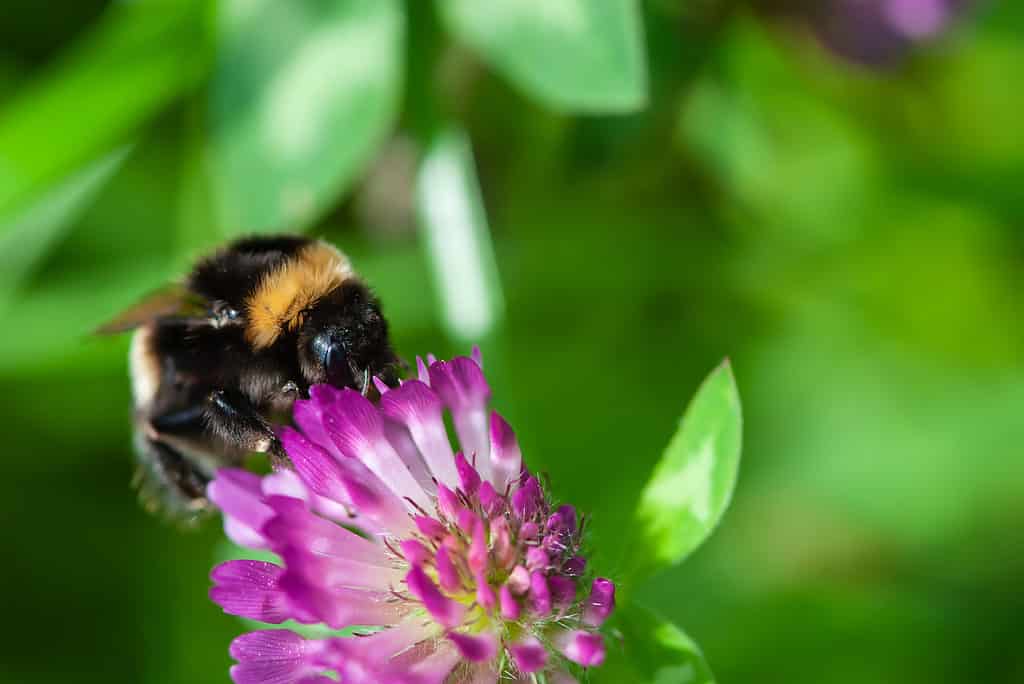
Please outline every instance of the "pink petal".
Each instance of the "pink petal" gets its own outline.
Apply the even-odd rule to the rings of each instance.
[[[548,653],[544,646],[534,637],[529,637],[508,647],[518,670],[522,672],[528,674],[542,670],[547,663]]]
[[[334,406],[323,414],[323,426],[328,435],[343,454],[357,459],[400,498],[413,501],[425,510],[432,505],[425,492],[384,435],[382,418],[372,403],[356,391],[345,388]]]
[[[390,392],[381,399],[380,406],[383,413],[405,425],[433,475],[441,483],[454,487],[458,481],[455,469],[453,451],[446,432],[442,414],[443,403],[431,388],[419,380],[410,380]]]
[[[410,565],[420,565],[430,557],[430,553],[422,543],[415,539],[408,539],[400,542],[399,547],[403,556]]]
[[[308,640],[289,630],[260,630],[241,635],[232,642],[229,653],[239,664],[231,668],[231,677],[238,684],[270,684],[296,682],[303,677],[315,674],[318,668],[314,663],[318,655],[323,652],[324,642]]]
[[[450,558],[447,549],[443,546],[437,549],[435,563],[441,588],[445,591],[451,593],[458,591],[462,588],[462,583],[458,571],[456,567]]]
[[[460,489],[466,494],[471,497],[475,495],[481,483],[481,478],[477,470],[466,459],[462,452],[455,454],[455,466],[458,476]]]
[[[593,580],[590,593],[584,604],[584,609],[582,619],[583,623],[592,627],[598,627],[604,623],[614,609],[615,605],[615,585],[611,580],[598,577]]]
[[[556,638],[556,643],[561,651],[569,660],[585,667],[600,666],[605,660],[605,650],[602,635],[595,633],[577,630],[565,633]]]
[[[501,585],[499,592],[500,610],[501,617],[506,620],[513,621],[518,620],[521,614],[521,609],[512,592],[508,585]]]
[[[522,472],[522,454],[514,433],[511,426],[494,410],[490,417],[490,428],[489,432],[491,451],[492,474],[491,479],[496,490],[503,491],[508,484],[517,480]]]
[[[447,636],[455,645],[463,657],[474,662],[482,662],[491,660],[496,656],[498,647],[497,637],[490,633],[484,633],[473,635],[451,632]]]
[[[431,387],[450,410],[462,450],[475,459],[476,467],[489,480],[490,464],[487,403],[490,397],[490,391],[479,365],[468,357],[458,357],[446,362],[434,362],[429,369]]]
[[[226,613],[272,624],[278,624],[294,616],[289,608],[285,594],[279,589],[278,582],[285,569],[271,563],[246,560],[237,560],[223,563],[214,568],[210,575],[215,584],[209,591],[210,599],[222,608]]]
[[[531,475],[525,481],[513,494],[512,500],[513,504],[513,510],[518,517],[523,520],[527,520],[532,518],[539,512],[543,499],[539,483],[535,477]]]
[[[303,482],[317,495],[348,504],[362,517],[368,519],[377,530],[404,531],[410,528],[403,503],[358,461],[344,457],[333,458],[323,449],[296,431],[285,427],[280,432],[282,442]]]
[[[230,539],[240,545],[250,548],[267,548],[267,541],[260,532],[261,527],[274,514],[263,501],[260,477],[244,470],[232,468],[222,468],[217,471],[215,479],[208,484],[207,491],[208,497],[223,511],[225,518],[225,532]]]
[[[449,629],[460,625],[466,609],[457,602],[446,597],[441,593],[437,586],[424,572],[419,566],[413,566],[406,576],[406,582],[411,594],[423,603],[427,610],[437,622]]]
[[[487,568],[489,560],[485,528],[483,522],[478,518],[475,522],[470,548],[468,554],[468,564],[471,570],[474,574],[481,573]]]
[[[403,616],[403,609],[390,601],[392,595],[345,587],[324,587],[309,580],[309,567],[301,566],[287,568],[280,581],[280,587],[286,593],[290,605],[314,619],[309,621],[323,622],[334,630],[354,625],[391,625]]]
[[[534,571],[530,577],[530,591],[529,598],[532,611],[539,616],[546,616],[551,612],[552,604],[550,590],[544,573],[539,571]]]
[[[476,574],[475,580],[477,587],[476,597],[477,603],[489,614],[497,603],[497,598],[492,587],[489,585],[485,572],[480,572]]]
[[[310,553],[384,567],[391,567],[392,562],[384,546],[364,538],[349,530],[312,513],[299,501],[283,497],[270,497],[267,502],[276,515],[263,529],[282,546],[292,545],[307,549]]]
[[[562,607],[569,605],[575,600],[576,592],[576,584],[574,580],[568,577],[560,575],[553,575],[547,579],[553,604]]]

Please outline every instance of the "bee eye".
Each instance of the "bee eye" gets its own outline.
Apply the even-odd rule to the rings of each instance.
[[[318,334],[314,337],[311,343],[312,350],[324,369],[329,383],[336,386],[345,386],[349,377],[349,366],[346,346],[343,341],[331,332],[326,331]]]
[[[211,306],[211,313],[217,325],[222,326],[235,320],[238,318],[238,311],[231,307],[227,302],[217,301]]]

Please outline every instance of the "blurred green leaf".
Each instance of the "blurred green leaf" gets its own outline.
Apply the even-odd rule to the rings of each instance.
[[[560,0],[556,2],[545,0],[437,0],[451,32],[481,54],[486,61],[529,95],[556,109],[592,113],[634,111],[647,103],[646,59],[640,11],[636,0]]]
[[[610,624],[611,630],[618,638],[619,643],[609,643],[605,665],[592,672],[593,680],[597,682],[641,684],[714,684],[714,677],[697,644],[677,626],[643,607],[632,604],[617,608]]]
[[[438,290],[447,330],[456,340],[477,342],[492,330],[501,317],[502,299],[491,240],[468,137],[460,130],[449,130],[438,137],[428,151],[419,171],[416,192],[416,203]]]
[[[212,158],[221,226],[230,233],[304,228],[334,202],[354,180],[391,127],[398,109],[403,65],[404,14],[398,0],[296,0],[285,3],[266,0],[226,0],[219,10],[220,49],[211,88]]]
[[[128,152],[126,148],[114,152],[82,169],[48,191],[13,216],[0,222],[0,309],[4,308],[15,293],[18,286],[46,254],[49,249],[60,240],[87,204],[120,166]]]
[[[637,556],[646,571],[653,571],[678,563],[703,542],[717,524],[729,503],[738,473],[741,445],[741,405],[730,364],[727,360],[709,374],[688,407],[678,428],[642,492],[636,514],[645,547]]]
[[[203,3],[199,0],[184,0],[180,2],[140,3],[115,3],[97,28],[52,68],[28,84],[0,110],[0,221],[9,221],[8,217],[43,188],[127,140],[143,122],[157,113],[174,98],[198,82],[208,65],[207,36],[204,25]]]

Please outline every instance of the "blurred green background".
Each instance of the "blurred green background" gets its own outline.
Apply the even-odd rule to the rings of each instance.
[[[685,563],[635,590],[699,641],[720,682],[1024,682],[1024,419],[1024,191],[1024,39],[1024,5],[931,0],[768,2],[717,0],[435,0],[157,1],[5,1],[0,16],[0,392],[8,432],[0,491],[4,625],[0,630],[0,682],[227,682],[228,641],[243,628],[205,598],[219,525],[184,534],[140,511],[131,488],[127,339],[94,338],[89,331],[215,245],[245,231],[305,230],[341,244],[381,295],[402,354],[463,352],[481,342],[497,404],[515,426],[531,467],[548,471],[559,495],[593,514],[593,567],[616,577],[636,496],[699,380],[726,354],[733,360],[745,412],[743,467],[732,507],[712,539]]]

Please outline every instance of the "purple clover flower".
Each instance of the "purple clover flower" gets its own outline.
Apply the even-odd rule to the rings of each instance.
[[[225,533],[239,545],[276,552],[282,563],[242,560],[225,562],[212,571],[211,599],[231,614],[275,625],[289,619],[338,629],[355,625],[384,627],[366,636],[308,639],[287,629],[252,631],[237,638],[230,647],[236,684],[320,684],[340,680],[344,683],[392,683],[532,681],[531,675],[543,673],[552,684],[575,682],[566,666],[570,662],[586,667],[601,666],[606,651],[599,629],[614,608],[615,584],[603,577],[584,582],[585,559],[580,554],[581,523],[573,506],[551,506],[538,479],[525,470],[514,432],[498,413],[487,410],[490,392],[476,355],[418,365],[419,377],[393,389],[378,384],[383,396],[376,406],[355,391],[322,385],[311,388],[309,400],[295,402],[294,419],[300,430],[283,428],[279,434],[295,468],[260,477],[240,469],[223,469],[209,487],[210,498],[224,511]],[[453,451],[444,425],[443,410],[448,409],[465,454]]]
[[[837,54],[849,60],[869,66],[881,67],[895,63],[919,43],[937,38],[951,26],[960,15],[972,4],[972,0],[828,0],[808,4],[812,26],[824,44]]]

